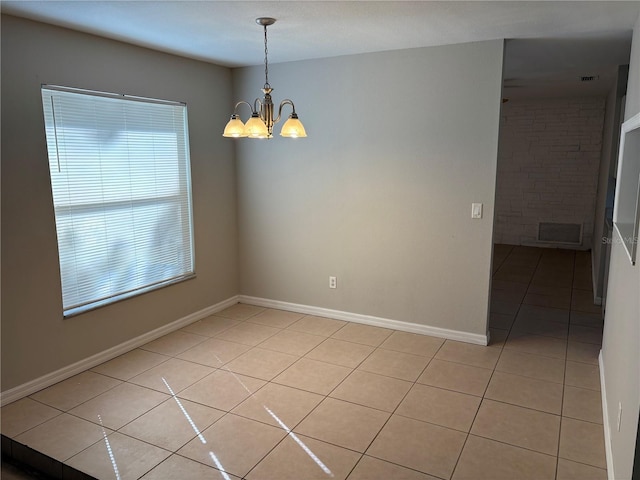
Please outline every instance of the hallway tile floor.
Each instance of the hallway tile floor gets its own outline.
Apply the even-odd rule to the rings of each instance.
[[[606,476],[598,361],[603,325],[599,307],[592,305],[589,253],[495,245],[490,324],[491,341],[488,347],[283,311],[238,304],[105,363],[2,408],[2,435],[97,479],[145,479],[306,480],[330,478],[356,480],[500,479],[511,480],[605,480]],[[79,478],[63,472],[60,477]]]

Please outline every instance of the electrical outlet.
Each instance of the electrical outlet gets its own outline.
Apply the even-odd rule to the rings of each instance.
[[[329,279],[329,288],[334,289],[338,288],[337,287],[337,277],[333,276],[330,276]]]

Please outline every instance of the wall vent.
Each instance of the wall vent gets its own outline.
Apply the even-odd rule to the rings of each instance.
[[[538,225],[538,242],[561,244],[582,245],[582,224],[560,223],[540,222]]]

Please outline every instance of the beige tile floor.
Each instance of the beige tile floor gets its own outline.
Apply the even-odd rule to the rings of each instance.
[[[484,479],[533,480],[606,479],[601,406],[597,357],[603,331],[599,308],[591,305],[589,253],[496,245],[490,321],[492,345],[485,347],[323,318],[239,304],[60,383],[2,408],[2,434],[99,479],[128,479],[194,479],[305,480],[330,478],[355,480]]]

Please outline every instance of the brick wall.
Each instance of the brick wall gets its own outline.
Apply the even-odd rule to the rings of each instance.
[[[512,100],[502,105],[502,117],[500,135],[496,193],[495,242],[519,245],[537,245],[538,222],[578,223],[583,225],[583,242],[579,248],[591,249],[605,107],[605,98],[562,98],[558,99]]]

